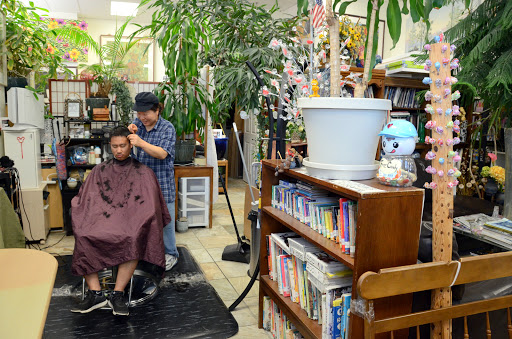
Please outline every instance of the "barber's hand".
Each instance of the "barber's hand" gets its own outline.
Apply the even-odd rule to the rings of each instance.
[[[141,147],[141,145],[145,142],[136,134],[131,134],[127,136],[127,137],[132,145],[136,147]]]
[[[134,124],[130,124],[128,127],[129,131],[132,133],[137,133],[138,129],[138,127]]]

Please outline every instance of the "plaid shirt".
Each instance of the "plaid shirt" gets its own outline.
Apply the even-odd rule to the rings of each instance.
[[[158,159],[153,157],[148,154],[140,147],[137,148],[137,155],[132,151],[132,156],[152,169],[156,175],[162,191],[163,196],[167,204],[172,203],[175,199],[176,193],[174,173],[175,144],[176,140],[176,134],[174,126],[168,121],[160,117],[155,126],[148,132],[142,122],[137,117],[133,123],[138,127],[137,135],[145,141],[153,145],[163,148],[168,154],[165,159]]]

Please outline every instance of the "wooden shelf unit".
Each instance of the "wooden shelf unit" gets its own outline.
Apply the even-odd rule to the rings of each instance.
[[[260,284],[258,324],[261,329],[263,325],[263,296],[269,295],[306,338],[321,338],[321,325],[307,318],[306,312],[288,298],[279,295],[276,284],[268,276],[268,264],[266,236],[272,233],[294,231],[353,270],[353,287],[352,298],[356,300],[356,286],[358,278],[367,271],[378,272],[379,269],[413,264],[417,263],[417,257],[424,190],[413,188],[397,188],[381,185],[375,180],[359,181],[359,183],[381,190],[377,192],[363,193],[339,186],[332,182],[311,177],[302,170],[287,170],[275,177],[276,160],[263,160],[262,171],[260,269]],[[272,186],[278,184],[280,180],[301,180],[357,202],[356,254],[354,258],[341,253],[339,245],[325,238],[309,227],[283,212],[271,207]],[[375,305],[376,318],[405,314],[411,311],[412,294],[379,300]],[[359,339],[364,337],[363,319],[357,316],[352,316],[350,322],[350,338]]]

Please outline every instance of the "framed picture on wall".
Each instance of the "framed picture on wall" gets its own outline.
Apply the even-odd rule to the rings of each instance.
[[[140,39],[129,51],[123,61],[126,68],[120,71],[118,75],[120,77],[130,81],[153,81],[154,77],[154,40],[150,38],[134,38],[136,39]],[[114,42],[114,36],[110,35],[100,35],[100,42],[101,46],[105,46]],[[129,37],[123,37],[121,42],[124,46],[129,43],[130,39]]]

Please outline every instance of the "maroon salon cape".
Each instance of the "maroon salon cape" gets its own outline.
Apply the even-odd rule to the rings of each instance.
[[[165,267],[163,236],[163,227],[169,223],[171,219],[157,179],[154,173],[151,169],[131,157],[121,162],[114,159],[95,166],[80,189],[78,195],[71,200],[71,211],[75,245],[72,263],[72,273],[76,275],[85,275],[96,272],[106,267],[114,266],[134,259],[143,260],[161,267]]]

